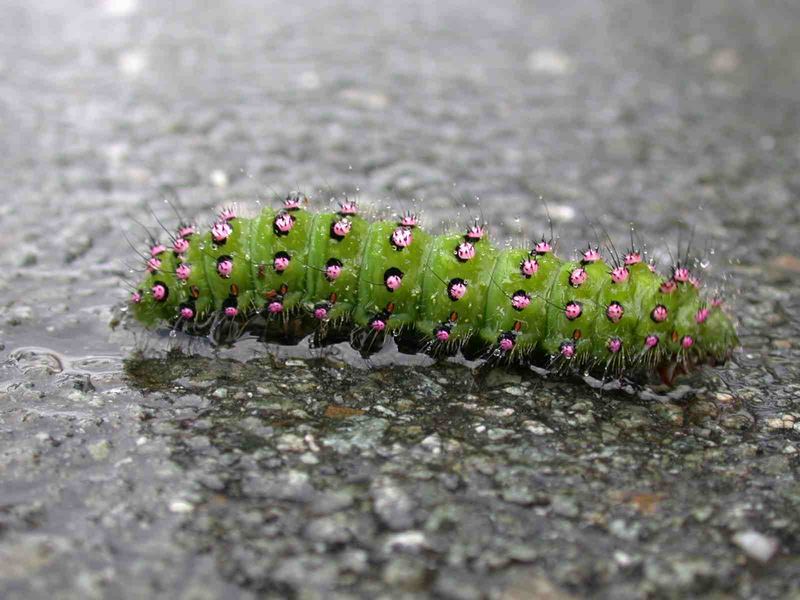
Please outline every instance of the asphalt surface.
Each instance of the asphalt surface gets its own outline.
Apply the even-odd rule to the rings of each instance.
[[[4,598],[615,598],[800,598],[800,481],[800,384],[798,380],[800,121],[799,7],[795,2],[500,2],[168,3],[131,1],[3,3],[0,31],[0,397],[0,595]],[[322,353],[244,343],[226,351],[130,326],[121,311],[129,265],[139,261],[124,237],[140,244],[159,219],[176,222],[164,197],[176,197],[183,212],[205,223],[219,204],[237,201],[247,211],[299,187],[323,207],[340,192],[356,196],[378,215],[417,204],[434,231],[462,224],[469,215],[484,215],[496,240],[518,243],[548,232],[547,205],[564,255],[603,229],[625,245],[630,222],[663,266],[693,227],[705,285],[724,291],[744,346],[726,367],[696,374],[672,396],[658,388],[599,396],[588,384],[498,370],[478,382],[469,366],[380,353],[369,365],[341,346]]]

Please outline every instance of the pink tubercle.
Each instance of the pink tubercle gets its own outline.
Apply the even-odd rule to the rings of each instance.
[[[666,280],[661,284],[659,289],[661,293],[666,294],[671,294],[677,290],[677,284],[674,280],[670,279],[671,280]]]
[[[467,284],[464,282],[458,281],[450,284],[448,288],[448,294],[451,299],[456,301],[463,298],[467,291]]]
[[[715,308],[719,307],[723,304],[724,300],[720,297],[713,297],[711,300],[711,306]]]
[[[358,206],[356,201],[348,200],[339,203],[340,207],[339,212],[342,215],[354,215],[358,214]]]
[[[231,206],[230,207],[226,207],[222,209],[219,215],[219,220],[227,222],[236,219],[237,215],[235,207]]]
[[[225,316],[230,317],[235,317],[237,316],[239,311],[237,307],[229,306],[224,309],[224,312]]]
[[[130,298],[131,303],[135,304],[139,304],[142,300],[142,294],[138,291],[136,291],[131,294],[131,300]]]
[[[462,261],[466,261],[470,260],[475,257],[476,252],[475,248],[473,244],[469,242],[460,243],[456,250],[456,255],[458,259]]]
[[[302,204],[306,197],[299,193],[292,193],[283,201],[283,205],[286,210],[293,211],[299,210],[302,208]]]
[[[273,314],[277,314],[283,311],[284,307],[281,301],[275,300],[267,304],[267,309],[269,313]]]
[[[398,275],[391,275],[386,278],[385,283],[386,287],[391,291],[395,291],[401,287],[402,283],[402,277]]]
[[[286,213],[281,213],[276,217],[274,222],[274,226],[276,230],[282,233],[286,233],[290,232],[293,228],[295,223],[295,219],[290,214]]]
[[[610,353],[616,354],[621,351],[623,344],[622,339],[615,337],[608,339],[607,347]]]
[[[162,264],[161,260],[155,257],[151,257],[151,258],[147,260],[147,270],[152,273],[158,272]]]
[[[531,300],[530,296],[523,292],[516,292],[512,297],[511,301],[512,307],[516,310],[520,311],[525,309],[530,304]]]
[[[577,267],[570,272],[569,279],[569,283],[574,287],[579,287],[588,280],[588,274],[586,270],[580,267]]]
[[[582,253],[582,261],[585,263],[593,263],[598,261],[601,259],[601,255],[598,249],[590,247]]]
[[[630,266],[641,263],[643,259],[641,253],[634,251],[627,253],[624,257],[624,261],[623,261],[626,266]]]
[[[194,311],[189,307],[184,307],[180,309],[180,315],[183,319],[187,320],[191,320],[194,316]]]
[[[668,309],[663,305],[658,304],[651,312],[651,318],[654,322],[659,323],[666,321],[668,314]]]
[[[695,316],[695,321],[699,324],[703,324],[707,319],[710,313],[709,308],[703,307],[698,310]]]
[[[348,219],[342,219],[335,222],[332,226],[332,231],[334,236],[341,238],[345,237],[350,231],[352,227],[352,222]]]
[[[450,336],[450,333],[445,329],[439,329],[435,332],[435,336],[437,340],[441,342],[445,342],[449,340]]]
[[[611,275],[611,279],[612,283],[617,284],[625,282],[629,277],[629,270],[623,266],[619,266],[612,269]]]
[[[574,343],[570,342],[565,342],[560,347],[560,354],[564,357],[568,359],[574,357],[576,350]]]
[[[314,310],[314,317],[318,320],[322,320],[326,319],[328,315],[328,311],[327,309],[323,307],[319,307]]]
[[[341,265],[334,264],[328,265],[325,269],[325,276],[328,281],[333,281],[337,279],[341,275],[343,267]]]
[[[546,254],[552,251],[552,247],[551,243],[543,239],[535,244],[533,252],[540,255],[542,254]]]
[[[681,345],[683,349],[688,349],[694,345],[694,340],[691,335],[686,335],[682,337],[681,341]]]
[[[370,323],[370,327],[377,332],[381,332],[385,330],[386,326],[386,322],[382,319],[375,319]]]
[[[196,231],[195,227],[191,225],[185,225],[178,228],[178,236],[181,238],[188,238],[192,236]]]
[[[225,242],[232,233],[232,227],[226,222],[221,221],[214,224],[211,229],[211,233],[212,237],[215,242]]]
[[[220,277],[225,278],[230,278],[233,270],[233,261],[230,259],[226,259],[218,262],[217,265],[217,271]]]
[[[190,265],[184,263],[179,265],[176,269],[176,275],[179,280],[186,281],[190,277],[192,269]]]
[[[514,345],[514,342],[511,338],[505,337],[499,340],[499,347],[501,351],[507,352],[513,349]]]
[[[419,219],[418,215],[409,211],[405,211],[398,222],[401,227],[413,228],[419,225]]]
[[[571,321],[576,319],[580,317],[582,313],[582,307],[578,302],[572,301],[568,303],[567,302],[564,312],[567,319]]]
[[[618,323],[622,318],[624,313],[624,309],[622,305],[616,302],[613,302],[607,307],[606,314],[609,320],[614,323]]]
[[[690,285],[692,285],[695,289],[699,289],[700,288],[702,284],[701,280],[697,277],[693,275],[691,275],[688,281]]]
[[[659,341],[659,337],[655,334],[651,334],[646,336],[644,344],[646,348],[651,349],[658,345]]]
[[[476,224],[467,228],[466,237],[471,240],[481,240],[484,236],[486,232],[485,227]]]
[[[520,266],[520,271],[523,276],[527,278],[531,277],[537,273],[539,268],[539,262],[534,258],[528,258],[523,260]]]
[[[413,241],[413,235],[410,228],[407,226],[401,226],[394,230],[391,235],[391,241],[394,246],[398,248],[405,248],[411,245]]]
[[[160,244],[153,245],[150,249],[150,253],[152,257],[155,257],[161,254],[167,250],[166,246],[163,244],[158,243]]]
[[[676,282],[683,283],[688,282],[690,277],[690,273],[688,269],[684,267],[676,267],[673,272],[673,278]]]
[[[188,240],[182,237],[175,239],[173,246],[173,251],[178,254],[183,254],[189,249],[190,245]]]
[[[281,256],[274,258],[273,264],[274,268],[277,272],[284,272],[289,266],[290,262],[290,258],[285,256]]]
[[[160,302],[166,299],[167,295],[167,288],[162,284],[158,283],[153,285],[151,289],[152,295],[155,300]]]

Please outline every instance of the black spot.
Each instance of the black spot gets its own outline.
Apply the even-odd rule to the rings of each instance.
[[[196,310],[194,301],[192,301],[179,304],[178,314],[181,315],[181,311],[186,308],[189,308],[192,312],[193,315],[189,320],[182,316],[180,317],[185,321],[193,321],[196,316]]]
[[[388,279],[393,276],[399,277],[402,281],[404,274],[399,268],[391,267],[384,272],[383,276],[383,280],[387,290],[392,292],[394,291],[388,285]]]
[[[582,312],[582,306],[580,302],[575,301],[571,301],[566,304],[566,309],[569,309],[571,307],[576,307],[579,309],[579,313],[575,316],[571,316],[565,312],[566,318],[571,321],[576,319],[580,317],[583,313]]]
[[[287,259],[291,264],[291,258],[290,254],[284,251],[280,251],[275,254],[273,260],[273,267],[274,267],[277,260],[280,259]],[[287,267],[288,269],[288,264]]]
[[[231,294],[224,300],[222,306],[223,310],[226,308],[238,308],[238,299],[236,295]]]
[[[335,231],[335,225],[345,219],[340,219],[342,220],[332,221],[329,231],[330,238],[336,241],[342,241],[347,236],[343,235],[338,235]]]
[[[273,230],[276,236],[285,236],[289,234],[291,230],[283,231],[278,228],[277,224],[278,220],[287,217],[291,220],[293,226],[296,220],[292,215],[284,211],[277,214],[273,222]]]
[[[226,255],[222,255],[217,258],[217,272],[220,277],[226,278],[230,278],[230,275],[223,275],[219,268],[221,264],[225,261],[230,261],[233,265],[233,257]]]
[[[526,291],[521,289],[516,291],[515,291],[513,295],[512,294],[512,299],[519,297],[524,297],[530,299],[530,296],[525,292]],[[514,308],[514,310],[521,311],[525,309],[516,306],[512,304],[512,308]]]
[[[153,287],[157,286],[158,285],[162,286],[165,292],[163,298],[160,300],[155,300],[158,302],[164,302],[168,299],[169,295],[169,287],[163,281],[157,280],[159,281],[155,281]]]
[[[327,272],[327,268],[332,267],[339,267],[340,269],[344,266],[342,262],[336,258],[330,258],[326,263],[326,269],[325,276],[328,281],[334,281],[335,279],[328,276]]]
[[[467,287],[466,280],[459,278],[452,278],[448,284],[447,289],[448,294],[449,298],[453,301],[457,301],[461,298],[454,294],[454,287],[458,285],[464,285],[465,289]]]
[[[653,321],[657,323],[660,323],[667,319],[662,319],[660,322],[656,317],[656,312],[660,310],[658,309],[663,309],[668,315],[668,311],[666,307],[663,304],[659,304],[651,311],[650,316]]]

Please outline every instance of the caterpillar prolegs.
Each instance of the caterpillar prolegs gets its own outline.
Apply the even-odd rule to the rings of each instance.
[[[293,344],[311,333],[318,345],[349,339],[365,356],[379,348],[387,336],[393,336],[402,350],[441,356],[458,353],[504,363],[524,363],[560,370],[571,369],[631,378],[657,369],[668,382],[676,370],[723,362],[738,344],[735,329],[717,297],[707,298],[699,291],[700,283],[686,265],[674,264],[669,276],[660,275],[635,247],[623,255],[611,251],[610,264],[604,260],[598,247],[589,246],[575,261],[556,257],[552,240],[543,239],[529,248],[498,249],[491,244],[484,226],[477,222],[458,234],[431,235],[419,226],[418,216],[408,211],[398,219],[369,221],[361,216],[355,200],[341,201],[338,212],[308,212],[304,195],[293,191],[278,209],[265,208],[254,218],[239,217],[233,208],[224,209],[207,232],[190,225],[180,226],[167,245],[153,242],[146,259],[146,277],[130,297],[136,319],[149,326],[165,322],[192,335],[210,334],[218,342],[228,342],[247,332]]]

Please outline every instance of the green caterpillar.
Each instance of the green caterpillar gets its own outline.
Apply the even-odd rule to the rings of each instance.
[[[147,276],[131,295],[134,317],[149,327],[165,321],[191,334],[212,334],[217,341],[231,341],[246,331],[291,343],[311,333],[319,345],[349,338],[365,355],[379,347],[387,335],[395,336],[402,350],[423,351],[436,356],[462,352],[496,361],[526,363],[562,370],[572,369],[625,377],[656,370],[670,383],[677,368],[687,370],[699,364],[724,362],[738,344],[735,328],[718,298],[706,299],[699,292],[700,283],[684,265],[673,265],[671,276],[663,277],[634,249],[606,264],[597,248],[588,247],[577,261],[562,260],[554,254],[551,241],[543,239],[531,248],[496,249],[489,241],[484,228],[476,223],[463,234],[430,235],[420,228],[416,215],[407,212],[397,221],[368,221],[360,216],[355,201],[343,201],[336,213],[312,213],[305,210],[306,197],[293,191],[279,209],[265,208],[252,219],[238,217],[233,209],[224,209],[208,232],[200,233],[194,226],[180,226],[170,248],[154,242],[146,259]]]

